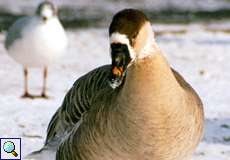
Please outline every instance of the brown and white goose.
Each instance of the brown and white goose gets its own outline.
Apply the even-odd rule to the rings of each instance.
[[[130,9],[125,9],[116,14],[113,19],[109,29],[111,46],[112,67],[111,69],[110,84],[114,91],[106,87],[98,92],[97,96],[93,98],[91,108],[83,117],[80,126],[75,125],[73,129],[65,138],[57,150],[56,160],[161,160],[190,160],[192,155],[202,136],[204,119],[202,103],[199,97],[189,84],[174,70],[170,66],[157,45],[154,39],[154,35],[150,23],[144,14],[138,10]]]

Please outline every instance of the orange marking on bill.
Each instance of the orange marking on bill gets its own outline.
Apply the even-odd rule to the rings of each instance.
[[[123,72],[123,67],[119,67],[119,68],[115,66],[112,71],[114,75],[121,76],[122,76]]]

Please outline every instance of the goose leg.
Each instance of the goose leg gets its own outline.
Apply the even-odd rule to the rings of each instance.
[[[46,95],[47,87],[47,80],[48,72],[48,68],[47,65],[44,69],[43,76],[43,86],[41,96],[43,98],[48,98],[47,93]]]
[[[30,93],[29,95],[28,88],[28,68],[24,67],[24,72],[23,70],[24,74],[24,95],[23,93],[22,98],[34,98],[34,95],[33,97]]]

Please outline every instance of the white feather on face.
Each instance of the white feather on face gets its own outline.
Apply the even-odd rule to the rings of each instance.
[[[135,60],[136,54],[134,50],[130,44],[130,42],[128,38],[125,34],[121,34],[117,32],[116,33],[112,33],[112,35],[110,37],[110,44],[117,43],[119,43],[127,45],[128,49],[129,49],[130,57],[132,60],[132,61]]]
[[[147,36],[145,40],[146,42],[145,44],[140,51],[140,53],[136,53],[134,48],[130,45],[130,42],[127,36],[128,35],[117,33],[119,32],[112,33],[110,37],[110,43],[117,43],[126,44],[129,50],[130,54],[130,56],[133,62],[136,59],[141,59],[146,57],[153,54],[151,53],[154,53],[154,48],[158,47],[156,45],[156,44],[154,36],[154,32],[152,31],[152,27],[150,23],[149,22],[145,24],[142,29],[143,29],[143,30],[139,32],[142,32],[144,29],[147,34]],[[139,36],[135,37],[138,38]],[[134,46],[135,48],[135,45]]]

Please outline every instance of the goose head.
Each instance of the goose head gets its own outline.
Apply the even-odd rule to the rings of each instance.
[[[110,86],[114,89],[118,87],[122,83],[126,73],[127,68],[131,65],[137,60],[151,55],[150,50],[153,44],[154,40],[154,34],[152,30],[151,24],[148,19],[143,12],[135,9],[126,9],[119,12],[114,16],[109,28],[110,44],[112,64],[111,75],[109,80]]]
[[[36,11],[36,15],[37,15],[42,18],[43,21],[45,22],[50,19],[57,16],[57,10],[54,5],[54,4],[48,1],[45,1],[41,3],[38,7]]]

